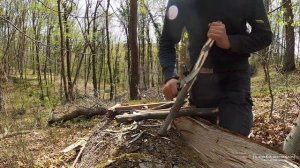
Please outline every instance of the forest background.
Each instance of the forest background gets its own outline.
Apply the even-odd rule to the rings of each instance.
[[[55,165],[67,165],[72,156],[61,154],[59,151],[69,144],[92,133],[92,129],[102,118],[81,119],[66,123],[56,127],[50,127],[47,121],[55,116],[67,113],[79,107],[96,106],[104,106],[108,107],[118,102],[134,104],[164,101],[161,92],[161,87],[164,81],[158,59],[158,44],[166,9],[167,0],[111,0],[1,0],[0,5],[0,133],[0,146],[3,151],[0,155],[0,167],[11,165],[26,167],[36,165],[44,166]],[[265,50],[252,54],[250,59],[252,70],[252,87],[254,103],[255,123],[250,137],[261,142],[280,148],[285,137],[289,132],[298,115],[300,104],[299,96],[300,88],[299,80],[300,46],[300,0],[264,0],[274,35],[272,44]],[[188,61],[187,50],[187,34],[183,33],[181,42],[176,46],[178,62],[178,72],[182,78]],[[12,133],[22,133],[10,138],[3,138]]]

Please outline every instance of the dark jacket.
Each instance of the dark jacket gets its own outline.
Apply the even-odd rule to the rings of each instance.
[[[191,62],[191,65],[196,62],[202,47],[207,39],[208,24],[215,21],[220,21],[225,24],[227,33],[231,44],[231,49],[228,50],[222,49],[214,45],[211,49],[210,53],[204,65],[205,68],[226,69],[235,70],[248,69],[249,65],[248,60],[250,53],[255,52],[264,48],[270,44],[272,39],[272,34],[266,12],[264,8],[263,0],[169,0],[161,38],[160,37],[159,52],[159,59],[166,79],[167,79],[177,76],[175,68],[176,61],[175,44],[180,41],[184,26],[187,31],[189,36],[189,44],[188,48]]]

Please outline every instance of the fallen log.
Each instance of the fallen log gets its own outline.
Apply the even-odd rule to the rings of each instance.
[[[50,119],[48,122],[49,125],[51,125],[55,123],[62,123],[73,119],[78,117],[83,116],[89,118],[90,118],[96,115],[102,115],[106,114],[108,110],[107,109],[102,107],[97,107],[99,108],[91,108],[79,109],[75,110],[72,112],[62,116],[62,117]]]
[[[115,117],[117,122],[122,122],[139,121],[149,119],[165,119],[167,115],[168,115],[170,111],[168,110],[136,110],[135,113],[132,114],[128,114],[118,115]],[[203,116],[212,115],[218,112],[218,109],[216,108],[197,108],[191,107],[189,108],[183,108],[178,112],[176,117],[187,116]]]
[[[178,118],[173,122],[176,128],[180,133],[187,144],[196,150],[201,158],[203,163],[209,167],[221,167],[225,168],[238,167],[245,167],[250,168],[265,167],[280,168],[287,167],[298,168],[300,164],[298,164],[290,159],[295,159],[296,155],[285,155],[279,151],[276,151],[270,147],[264,145],[241,136],[237,135],[213,125],[204,123],[188,117],[182,117]]]

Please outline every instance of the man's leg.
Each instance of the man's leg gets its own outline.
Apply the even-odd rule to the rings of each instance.
[[[246,71],[247,72],[235,72],[221,75],[220,85],[222,86],[222,97],[219,104],[219,108],[220,112],[219,117],[219,125],[224,128],[241,134],[247,136],[250,132],[253,122],[252,106],[252,102],[250,94],[250,73]]]
[[[193,85],[192,90],[191,88],[190,101],[191,105],[193,105],[199,108],[206,108],[217,107],[219,103],[220,91],[220,89],[218,83],[218,78],[216,75],[212,74],[199,74],[197,78],[197,79]],[[209,116],[201,117],[202,118],[209,121],[214,124],[217,124],[217,114],[213,114]]]
[[[250,96],[249,94],[249,96],[244,93],[228,92],[225,97],[221,100],[219,105],[220,113],[219,124],[220,126],[229,130],[235,132],[239,133],[245,136],[248,136],[250,132],[253,122],[252,106],[252,102]]]

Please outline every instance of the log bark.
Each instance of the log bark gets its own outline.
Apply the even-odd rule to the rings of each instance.
[[[116,121],[119,122],[124,122],[139,121],[149,119],[165,119],[170,112],[169,110],[136,110],[137,113],[129,114],[117,115],[116,117]],[[189,116],[203,116],[212,115],[218,112],[218,109],[216,108],[187,108],[183,109],[179,109],[181,110],[177,113],[176,112],[176,117]]]
[[[208,165],[208,167],[220,167],[224,168],[239,167],[255,168],[260,167],[270,167],[274,168],[293,167],[299,167],[300,164],[282,157],[291,157],[293,156],[284,155],[280,152],[268,147],[241,136],[232,133],[226,130],[218,128],[215,126],[207,124],[203,122],[198,121],[188,117],[181,117],[174,120],[174,124],[176,128],[180,133],[187,144],[196,150],[199,154],[204,164]],[[263,157],[268,157],[264,160]]]
[[[293,127],[291,131],[287,136],[284,142],[283,149],[284,152],[288,154],[294,154],[299,155],[300,153],[300,115],[299,115],[296,122],[295,122]]]
[[[92,117],[96,115],[102,115],[106,114],[108,110],[106,108],[100,107],[99,108],[93,109],[92,108],[80,109],[75,110],[72,112],[63,116],[58,118],[54,118],[48,121],[48,124],[51,125],[55,123],[63,123],[65,122],[81,116],[84,116],[88,118]]]

